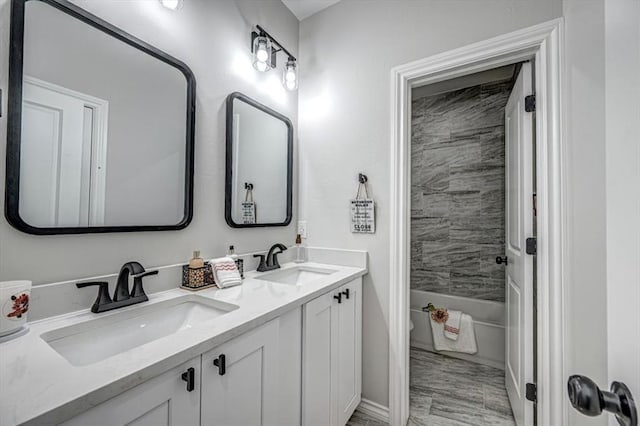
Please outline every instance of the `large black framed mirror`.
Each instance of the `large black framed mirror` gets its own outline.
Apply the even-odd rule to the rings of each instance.
[[[290,224],[292,217],[293,144],[293,125],[287,117],[239,92],[234,92],[226,98],[226,154],[225,217],[228,225],[235,228],[252,227],[285,226]]]
[[[11,12],[5,216],[11,225],[24,232],[40,235],[173,230],[185,228],[192,221],[195,106],[195,77],[186,64],[65,0],[12,0]]]

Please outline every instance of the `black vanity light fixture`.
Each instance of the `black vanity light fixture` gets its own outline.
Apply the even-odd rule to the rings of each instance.
[[[298,89],[298,75],[297,60],[293,55],[268,33],[261,27],[257,24],[256,29],[258,30],[251,33],[252,39],[252,53],[253,55],[252,62],[255,69],[261,72],[266,72],[276,67],[276,54],[281,51],[287,55],[287,62],[283,72],[282,82],[286,89],[292,91]]]
[[[159,0],[162,6],[163,6],[168,9],[173,10],[179,10],[183,5],[183,0]]]

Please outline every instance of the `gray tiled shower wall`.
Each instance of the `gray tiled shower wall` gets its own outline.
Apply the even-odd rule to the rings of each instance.
[[[412,171],[411,204],[411,288],[487,300],[504,301],[505,267],[495,263],[495,256],[504,255],[504,208],[505,153],[504,138],[504,112],[511,88],[510,82],[482,85],[417,99],[412,102],[412,140],[411,149]]]

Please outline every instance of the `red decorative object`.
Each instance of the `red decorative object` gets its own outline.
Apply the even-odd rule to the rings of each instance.
[[[433,320],[437,323],[445,323],[448,319],[449,315],[447,309],[443,308],[437,308],[431,312],[431,316]]]
[[[12,295],[11,298],[12,302],[13,300],[12,311],[6,315],[11,319],[12,317],[21,318],[23,314],[27,313],[29,306],[29,293],[23,293],[18,296]]]

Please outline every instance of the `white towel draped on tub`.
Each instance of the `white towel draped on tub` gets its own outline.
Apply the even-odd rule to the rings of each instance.
[[[444,323],[439,323],[433,320],[429,314],[432,330],[434,346],[435,350],[440,351],[452,351],[464,353],[475,354],[477,351],[477,347],[472,316],[462,313],[461,312],[460,319],[459,331],[457,340],[453,340],[449,338],[445,337]]]
[[[449,339],[453,340],[457,340],[459,336],[462,313],[461,311],[452,310],[448,310],[448,318],[444,325],[444,335]]]

